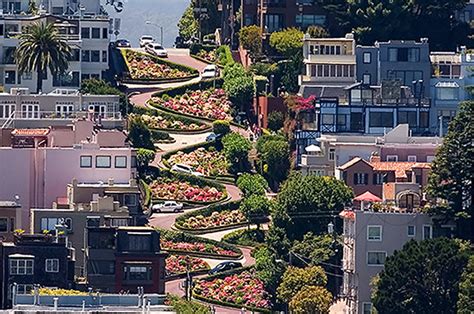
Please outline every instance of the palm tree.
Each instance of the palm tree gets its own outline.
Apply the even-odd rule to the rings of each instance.
[[[41,92],[43,80],[48,69],[49,69],[53,76],[60,75],[64,73],[68,68],[68,60],[72,57],[71,52],[71,48],[58,32],[52,23],[47,23],[37,22],[28,27],[27,31],[18,36],[20,42],[15,53],[15,59],[18,66],[18,70],[20,75],[26,72],[31,72],[36,71],[38,76],[37,81],[37,93]]]

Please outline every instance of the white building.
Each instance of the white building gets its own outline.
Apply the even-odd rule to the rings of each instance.
[[[81,80],[91,78],[103,78],[109,67],[109,44],[110,18],[102,12],[99,0],[92,0],[86,1],[86,6],[81,2],[82,10],[77,11],[78,1],[52,0],[44,0],[41,7],[52,11],[40,10],[39,15],[32,15],[26,14],[25,0],[19,1],[2,1],[10,8],[15,8],[19,10],[4,10],[0,15],[0,90],[8,91],[12,88],[23,87],[36,91],[37,81],[37,74],[33,72],[20,75],[14,59],[15,50],[20,41],[15,37],[23,31],[27,26],[37,22],[53,23],[60,33],[72,48],[72,57],[69,63],[69,68],[65,74],[59,77],[53,77],[49,71],[43,81],[42,92],[49,92],[57,88],[79,88]],[[71,2],[76,4],[68,6]]]

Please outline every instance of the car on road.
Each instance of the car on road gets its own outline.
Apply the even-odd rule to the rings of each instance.
[[[190,174],[196,176],[202,176],[204,175],[200,172],[194,170],[194,168],[188,165],[182,164],[176,164],[172,166],[171,169],[173,171]]]
[[[217,65],[211,64],[212,65],[207,65],[203,70],[201,74],[201,77],[204,79],[214,78],[219,76],[219,69]]]
[[[226,261],[228,262],[224,262],[220,263],[210,270],[209,273],[211,275],[216,274],[221,272],[230,270],[243,267],[241,263],[240,262]]]
[[[213,133],[211,133],[207,136],[205,140],[207,141],[205,142],[213,142],[217,140],[222,137],[222,134],[216,134],[212,132]]]
[[[157,43],[155,43],[151,42],[153,43],[148,43],[145,47],[145,51],[146,51],[151,54],[156,55],[156,56],[166,58],[168,55],[168,53],[166,49],[159,44]]]
[[[120,39],[116,40],[116,47],[123,48],[130,48],[131,46],[130,41],[126,39]]]
[[[139,40],[140,47],[143,48],[148,44],[154,42],[154,40],[152,36],[148,35],[143,35]]]
[[[165,201],[164,203],[160,204],[154,204],[152,207],[152,212],[159,212],[157,213],[166,212],[175,212],[175,213],[183,210],[183,205],[184,204],[173,201]]]

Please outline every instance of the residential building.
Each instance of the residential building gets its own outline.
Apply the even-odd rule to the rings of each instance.
[[[104,292],[114,292],[129,291],[135,294],[138,286],[144,287],[144,293],[152,293],[165,294],[165,260],[168,254],[162,251],[160,247],[160,233],[151,227],[101,227],[92,219],[87,222],[87,246],[85,251],[87,267],[87,284]]]
[[[271,33],[277,31],[290,27],[296,27],[304,29],[312,25],[318,25],[323,26],[326,20],[326,16],[322,13],[322,9],[315,4],[314,0],[241,0],[241,26],[258,25],[262,29],[262,33],[266,36]]]
[[[0,242],[5,241],[13,241],[14,230],[20,229],[22,216],[21,217],[20,205],[14,201],[0,201]]]
[[[343,165],[357,156],[368,161],[374,152],[379,155],[382,161],[419,162],[429,162],[433,161],[436,152],[442,143],[442,138],[438,137],[423,137],[411,135],[409,125],[405,124],[400,124],[396,127],[382,136],[366,135],[332,134],[322,134],[312,142],[309,146],[314,145],[319,148],[312,148],[312,152],[307,151],[308,146],[300,147],[298,151],[301,151],[299,166],[303,174],[310,174],[334,176],[337,172],[337,168]]]
[[[12,88],[10,93],[0,93],[0,127],[5,128],[48,128],[51,126],[65,126],[70,124],[77,119],[88,119],[105,128],[123,128],[124,121],[120,112],[119,96],[113,95],[98,95],[82,94],[78,90],[64,89],[58,89],[46,94],[30,94],[29,88]]]
[[[355,50],[357,62],[357,81],[361,82],[368,85],[381,85],[386,80],[399,80],[402,86],[406,86],[411,88],[414,95],[421,95],[425,97],[429,94],[428,86],[431,75],[430,55],[428,39],[422,38],[419,42],[402,40],[393,40],[386,42],[377,42],[372,46],[357,46]]]
[[[16,129],[11,132],[9,137],[10,145],[0,148],[0,177],[4,180],[0,181],[0,199],[11,199],[18,194],[22,215],[22,229],[29,230],[29,208],[51,208],[54,202],[66,195],[67,191],[67,185],[75,178],[78,182],[87,183],[107,182],[112,178],[116,184],[129,184],[130,179],[136,178],[136,162],[135,151],[127,144],[125,133],[115,130],[106,130],[95,127],[93,121],[79,120],[72,125],[65,127],[52,127],[48,129]],[[2,132],[0,136],[4,135],[9,132]]]
[[[63,6],[56,6],[54,2],[65,2],[67,1],[49,1],[49,6],[54,13],[42,13],[38,15],[31,15],[24,13],[4,11],[0,16],[0,90],[8,91],[12,88],[21,87],[26,87],[32,90],[36,90],[37,82],[37,73],[33,72],[20,74],[14,58],[15,50],[19,43],[18,34],[34,23],[53,23],[63,37],[72,48],[72,56],[69,62],[69,67],[64,75],[54,75],[48,70],[43,81],[42,92],[49,92],[57,88],[80,88],[81,80],[89,78],[104,78],[106,72],[109,68],[109,40],[110,18],[102,13],[90,15],[62,15],[67,8]],[[14,5],[23,10],[24,1],[11,1]],[[75,2],[76,7],[80,2]],[[97,4],[101,3],[97,0]]]
[[[54,203],[52,208],[32,208],[30,211],[31,223],[31,233],[41,233],[47,231],[54,233],[56,229],[57,225],[64,225],[70,246],[76,250],[76,263],[75,272],[77,276],[83,277],[85,273],[84,267],[85,259],[84,252],[86,248],[85,235],[88,222],[93,221],[99,226],[123,226],[134,225],[137,216],[132,217],[130,213],[129,208],[119,201],[114,199],[123,192],[131,193],[126,195],[133,196],[135,203],[138,203],[138,195],[127,191],[134,185],[137,191],[136,184],[126,185],[122,184],[115,184],[112,180],[107,184],[81,184],[74,179],[72,184],[68,185],[68,197],[64,199],[60,198]]]
[[[67,238],[48,235],[26,235],[16,235],[13,242],[0,242],[0,261],[3,265],[0,269],[0,280],[1,286],[0,303],[2,309],[10,307],[12,302],[12,292],[16,289],[17,294],[29,294],[33,289],[33,285],[71,289],[74,284],[74,260],[75,262],[74,250],[67,247]],[[16,288],[12,289],[14,284],[16,284]]]
[[[339,214],[343,221],[343,253],[342,266],[344,274],[343,279],[342,295],[348,306],[346,313],[354,313],[368,314],[373,313],[371,299],[373,278],[382,271],[387,257],[393,254],[395,250],[400,250],[407,241],[428,239],[433,237],[433,222],[431,217],[427,214],[416,210],[411,212],[390,210],[375,211],[345,210]]]
[[[360,195],[368,191],[373,194],[379,197],[385,202],[395,203],[397,207],[410,210],[419,206],[424,197],[422,192],[427,183],[430,170],[430,164],[425,162],[411,162],[381,161],[380,156],[373,154],[369,162],[357,157],[338,168],[339,171],[338,176],[353,190],[355,195]]]

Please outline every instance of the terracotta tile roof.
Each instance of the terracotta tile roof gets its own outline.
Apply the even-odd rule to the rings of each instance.
[[[370,164],[373,168],[374,171],[382,171],[380,172],[395,171],[395,178],[406,178],[407,176],[406,172],[412,170],[413,168],[417,168],[430,169],[430,163],[412,162],[385,162],[379,161],[381,162],[370,162]]]
[[[49,133],[49,129],[16,129],[12,131],[12,135],[17,136],[29,136],[27,137],[36,136],[45,136]]]
[[[346,219],[355,220],[355,213],[351,210],[344,210],[339,213],[339,215],[340,217],[344,219],[344,218]]]

